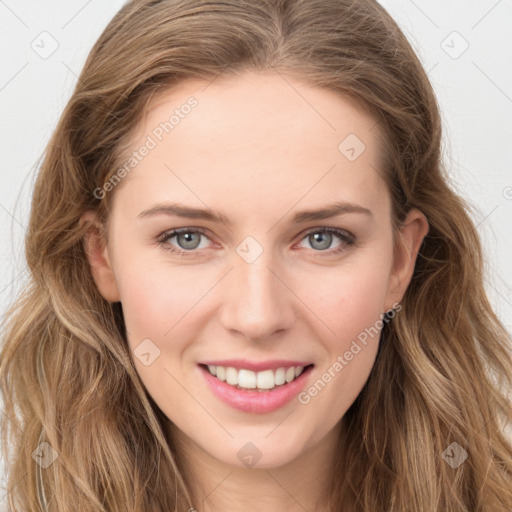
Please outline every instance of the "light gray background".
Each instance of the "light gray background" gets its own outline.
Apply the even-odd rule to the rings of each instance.
[[[446,157],[455,189],[475,208],[474,220],[483,239],[488,265],[486,284],[491,302],[508,329],[512,331],[512,169],[512,0],[380,0],[404,30],[422,60],[438,96],[444,121]],[[23,244],[36,165],[66,103],[91,47],[106,25],[124,2],[120,0],[103,1],[99,0],[0,0],[0,44],[2,59],[0,70],[0,145],[2,153],[0,168],[0,310],[2,314],[26,281]],[[0,490],[0,510],[3,495]],[[56,46],[52,55],[46,55]]]

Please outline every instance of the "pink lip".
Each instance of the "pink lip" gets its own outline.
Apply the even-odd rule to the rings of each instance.
[[[257,362],[252,362],[248,360],[238,359],[232,360],[225,360],[207,361],[201,362],[201,364],[228,367],[233,367],[237,369],[248,369],[257,372],[270,369],[274,370],[283,367],[287,368],[300,366],[303,367],[313,364],[311,362],[284,360],[273,360]]]
[[[313,367],[312,365],[306,368],[300,376],[293,381],[268,391],[259,391],[238,389],[218,379],[209,373],[207,369],[202,366],[199,366],[211,391],[225,403],[238,410],[245,412],[262,414],[274,411],[282,407],[291,401],[304,388]],[[288,366],[303,366],[303,364],[291,364]],[[287,366],[287,364],[281,364],[276,367]],[[249,369],[246,365],[241,367]],[[225,366],[219,362],[218,365]]]

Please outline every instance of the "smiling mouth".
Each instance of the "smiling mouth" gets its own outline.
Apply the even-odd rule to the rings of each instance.
[[[231,386],[236,389],[249,391],[266,392],[283,387],[290,383],[311,369],[314,365],[283,367],[256,372],[248,369],[239,369],[232,367],[228,367],[217,365],[212,365],[201,364],[199,365],[217,379]]]

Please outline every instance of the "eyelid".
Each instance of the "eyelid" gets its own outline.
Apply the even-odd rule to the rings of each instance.
[[[344,236],[346,238],[352,241],[355,241],[355,237],[352,233],[347,230],[340,228],[328,226],[316,226],[318,227],[309,228],[305,231],[298,235],[300,241],[310,234],[320,232],[332,233],[340,237]]]

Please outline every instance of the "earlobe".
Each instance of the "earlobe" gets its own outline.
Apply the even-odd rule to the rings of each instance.
[[[100,294],[109,302],[116,302],[120,301],[120,297],[118,289],[103,233],[103,227],[99,221],[95,212],[89,211],[82,215],[79,222],[80,226],[85,230],[83,238],[83,244],[85,253],[91,269],[92,276]]]
[[[395,303],[400,301],[404,295],[413,275],[417,256],[422,243],[429,230],[429,225],[427,219],[423,213],[416,209],[411,209],[401,226],[397,237],[394,258],[392,273],[390,277],[390,285],[389,289],[390,303]]]

